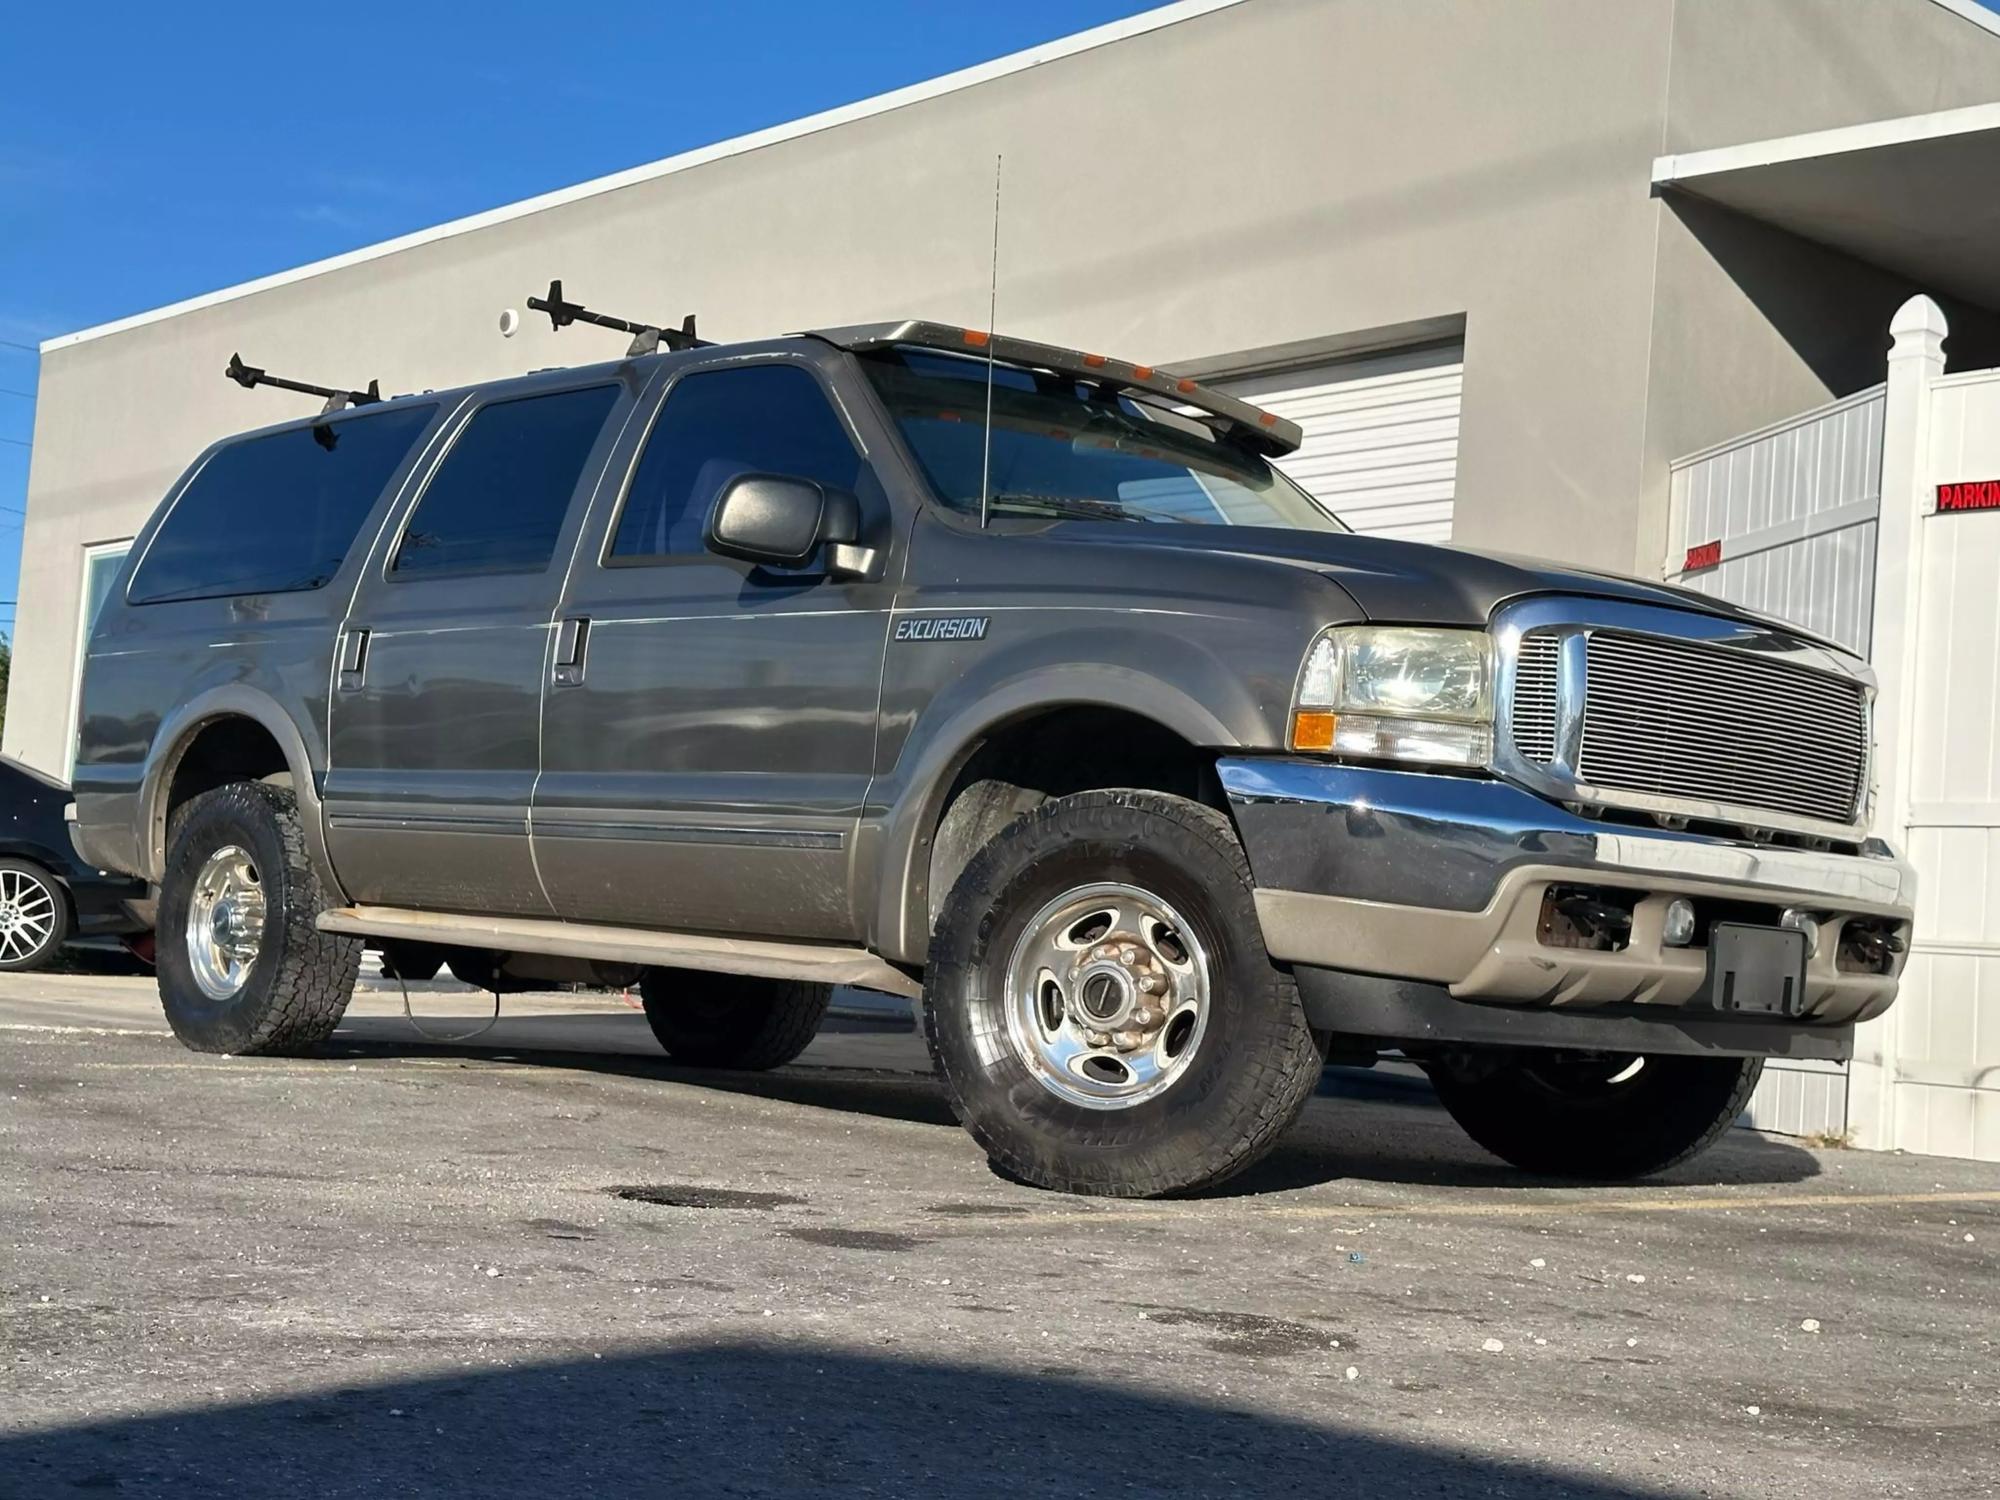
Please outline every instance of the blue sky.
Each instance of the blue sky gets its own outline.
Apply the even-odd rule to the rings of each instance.
[[[39,340],[881,92],[1151,8],[1150,0],[1014,0],[985,7],[910,0],[532,4],[495,0],[479,5],[61,4],[30,0],[8,8],[5,79],[0,79],[0,393],[0,601],[15,599]],[[0,630],[11,635],[13,605],[0,605]]]

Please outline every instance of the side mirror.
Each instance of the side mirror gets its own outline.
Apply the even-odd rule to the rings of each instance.
[[[859,529],[859,505],[853,494],[828,489],[810,481],[777,475],[752,473],[737,476],[723,487],[710,513],[704,545],[715,554],[774,567],[801,568],[812,562],[823,545],[855,543]]]

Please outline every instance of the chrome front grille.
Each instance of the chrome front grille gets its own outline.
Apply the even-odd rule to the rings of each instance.
[[[1506,732],[1516,773],[1551,796],[1674,816],[1804,832],[1852,829],[1859,820],[1867,785],[1870,730],[1868,688],[1829,652],[1763,628],[1689,617],[1678,611],[1620,609],[1577,601],[1575,619],[1563,619],[1560,600],[1517,611],[1525,630],[1517,645],[1508,692]],[[1565,701],[1581,686],[1582,704]]]
[[[1547,766],[1556,759],[1560,638],[1550,631],[1527,635],[1521,641],[1515,667],[1513,706],[1511,723],[1514,746],[1524,758]]]
[[[1854,821],[1864,787],[1868,741],[1867,698],[1858,682],[1744,652],[1654,637],[1595,633],[1588,638],[1586,707],[1578,772],[1585,784],[1671,798],[1772,811],[1844,824]]]

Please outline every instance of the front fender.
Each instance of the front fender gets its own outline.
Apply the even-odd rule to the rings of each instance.
[[[1068,706],[1113,707],[1148,718],[1194,746],[1222,750],[1256,742],[1262,717],[1246,693],[1241,702],[1221,705],[1238,721],[1233,725],[1183,686],[1129,666],[1072,662],[1041,664],[994,680],[976,673],[939,696],[908,737],[897,765],[869,799],[882,813],[864,821],[855,856],[859,890],[876,893],[869,929],[878,951],[896,963],[922,964],[928,950],[930,845],[954,778],[984,741],[1008,723],[1031,714]]]

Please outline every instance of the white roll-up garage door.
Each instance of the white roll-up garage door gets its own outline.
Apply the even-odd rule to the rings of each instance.
[[[1462,343],[1401,350],[1215,383],[1222,389],[1298,423],[1305,436],[1300,450],[1279,462],[1287,474],[1356,531],[1426,542],[1445,542],[1451,537],[1463,368]]]

